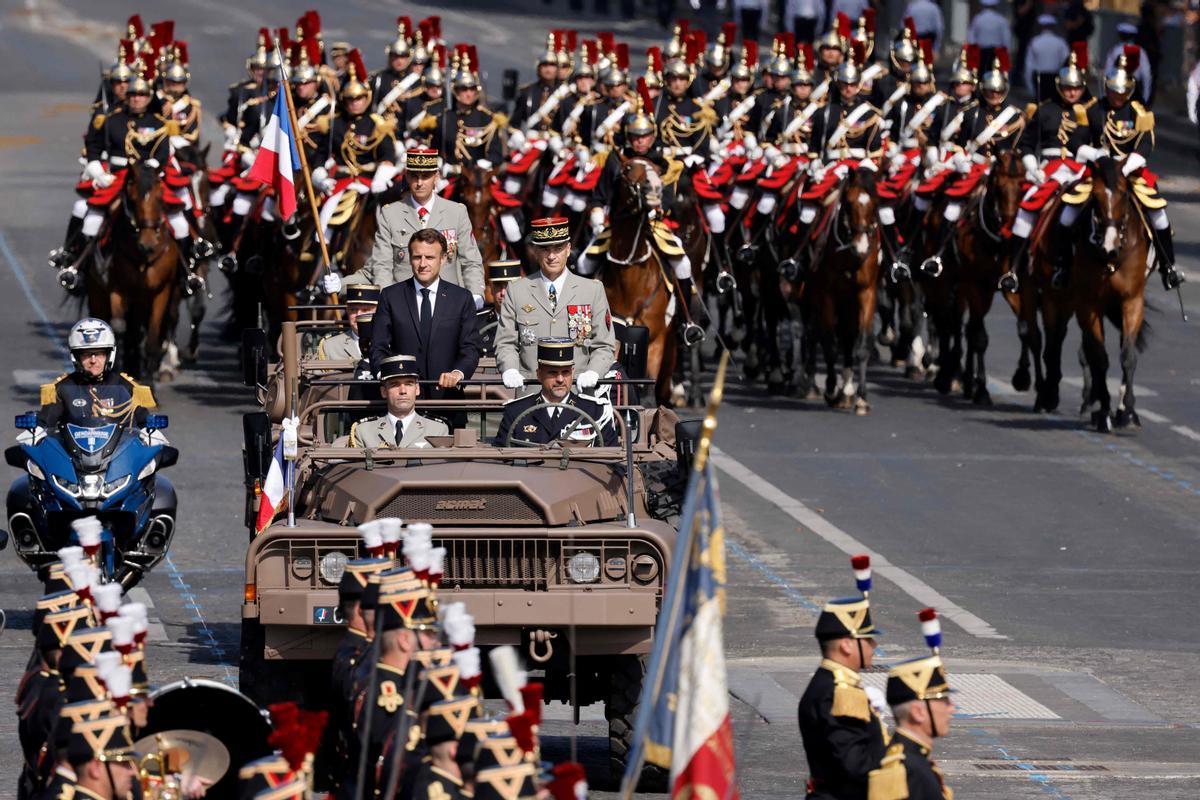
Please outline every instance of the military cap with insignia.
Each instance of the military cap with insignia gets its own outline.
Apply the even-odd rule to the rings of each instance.
[[[886,692],[888,704],[894,706],[915,700],[945,699],[954,690],[950,688],[940,654],[942,640],[940,622],[934,609],[926,608],[918,613],[923,635],[932,652],[931,656],[907,660],[894,665],[889,669]]]
[[[535,219],[530,224],[529,242],[534,245],[549,246],[569,243],[571,239],[570,224],[568,218],[554,217]]]
[[[361,599],[370,576],[375,573],[381,572],[392,564],[391,560],[384,557],[352,560],[346,563],[338,588],[340,602]]]
[[[376,285],[364,284],[353,284],[345,287],[343,301],[348,305],[352,304],[365,305],[377,305],[380,297],[381,287]]]
[[[493,283],[507,283],[518,279],[522,277],[522,268],[520,260],[500,260],[487,263],[489,281]]]
[[[82,665],[94,663],[97,653],[112,650],[112,633],[106,628],[93,627],[75,631],[64,642],[63,652],[60,658],[59,669],[65,680],[69,678],[75,668]]]
[[[382,615],[382,627],[384,631],[404,628],[421,631],[438,629],[438,619],[428,590],[421,587],[412,587],[379,594],[379,611]]]
[[[870,615],[869,594],[872,582],[869,557],[865,555],[852,556],[852,567],[855,573],[857,587],[862,593],[862,597],[834,599],[827,602],[819,615],[815,629],[815,636],[820,642],[843,638],[866,639],[879,637],[884,632],[874,626]]]
[[[572,339],[562,338],[543,337],[538,340],[537,359],[539,364],[549,366],[569,366],[574,364],[574,343]]]
[[[420,377],[415,356],[402,354],[388,357],[379,362],[378,379],[382,383],[391,378],[402,377]]]
[[[72,725],[68,747],[68,757],[71,764],[80,765],[92,761],[111,762],[136,761],[128,718],[124,715],[111,712],[94,718],[80,720]]]
[[[438,150],[431,148],[414,148],[407,150],[404,169],[408,172],[436,172],[441,169],[440,158]]]
[[[520,763],[509,766],[498,766],[480,770],[476,775],[474,800],[532,800],[537,797],[537,767],[531,763]]]
[[[429,706],[425,732],[426,743],[430,746],[458,739],[463,735],[474,711],[479,706],[475,697],[466,696],[439,700]]]
[[[74,591],[69,589],[62,590],[45,594],[37,601],[33,619],[32,630],[36,638],[39,634],[44,619],[47,614],[79,606],[81,600]]]

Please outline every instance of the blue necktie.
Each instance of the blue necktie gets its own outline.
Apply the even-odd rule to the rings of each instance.
[[[550,283],[548,287],[548,294],[552,312],[552,314],[557,312],[557,292],[554,284]]]

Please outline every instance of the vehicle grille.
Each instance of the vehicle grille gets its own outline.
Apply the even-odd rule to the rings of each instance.
[[[441,489],[405,488],[385,506],[376,513],[376,517],[396,517],[409,521],[426,521],[438,524],[468,524],[477,523],[500,524],[541,524],[543,520],[541,512],[523,493],[515,489],[498,489],[490,491]]]
[[[467,588],[473,587],[543,589],[555,579],[561,547],[558,541],[523,539],[498,540],[492,539],[444,539],[434,543],[447,548],[447,554],[443,585]]]

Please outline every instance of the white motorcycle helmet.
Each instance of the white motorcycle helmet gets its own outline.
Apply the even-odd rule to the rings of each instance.
[[[72,326],[68,338],[68,347],[77,371],[84,373],[80,355],[84,351],[102,349],[107,352],[107,358],[105,366],[105,374],[111,369],[115,358],[116,344],[115,335],[111,327],[105,322],[99,319],[90,317],[82,319]]]

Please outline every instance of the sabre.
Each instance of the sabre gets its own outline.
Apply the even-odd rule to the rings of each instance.
[[[619,121],[632,107],[630,101],[626,100],[605,118],[595,132],[594,137],[597,141],[602,140]]]
[[[376,105],[376,112],[381,113],[403,94],[409,90],[420,78],[420,74],[415,72],[409,74],[389,91]]]
[[[524,132],[532,131],[547,116],[554,111],[566,96],[578,90],[573,84],[564,83],[555,90],[547,99],[528,119],[523,127]]]

